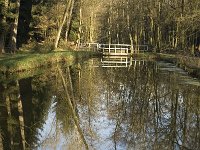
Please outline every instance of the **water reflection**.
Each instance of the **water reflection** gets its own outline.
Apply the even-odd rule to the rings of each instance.
[[[0,84],[0,149],[63,149],[75,150],[78,149],[85,149],[84,138],[91,149],[105,150],[111,150],[152,149],[156,150],[165,149],[174,150],[172,149],[183,150],[191,149],[198,150],[200,147],[199,118],[200,112],[200,91],[199,81],[188,77],[187,73],[171,64],[163,62],[157,62],[135,61],[130,58],[120,58],[115,59],[109,58],[102,58],[100,61],[96,59],[62,68],[62,74],[66,83],[66,88],[64,91],[62,79],[58,71],[58,67],[52,68],[51,72],[28,78]],[[102,67],[92,67],[97,64],[102,61]],[[72,105],[70,107],[69,99]],[[76,122],[77,117],[78,126]]]

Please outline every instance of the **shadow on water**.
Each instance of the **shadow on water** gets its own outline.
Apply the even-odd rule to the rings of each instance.
[[[87,144],[90,149],[104,150],[145,149],[161,150],[159,149],[196,150],[200,148],[199,120],[200,106],[200,85],[199,81],[188,76],[186,72],[169,63],[159,62],[147,61],[124,57],[106,57],[99,59],[93,59],[70,66],[56,66],[41,74],[0,83],[0,149],[36,149],[40,150],[47,149],[67,149],[71,150],[82,149],[87,149]],[[58,71],[57,67],[62,68]]]

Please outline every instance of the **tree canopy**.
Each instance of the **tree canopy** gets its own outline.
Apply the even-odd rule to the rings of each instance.
[[[200,49],[199,42],[200,44],[200,1],[198,0],[114,0],[102,0],[104,1],[90,0],[36,0],[29,1],[23,0],[0,0],[0,52],[14,52],[23,47],[29,46],[34,47],[43,46],[47,49],[53,49],[59,47],[65,47],[68,45],[77,45],[81,43],[93,42],[114,43],[123,43],[135,45],[141,45],[146,44],[155,52],[172,52],[194,54],[196,49]]]

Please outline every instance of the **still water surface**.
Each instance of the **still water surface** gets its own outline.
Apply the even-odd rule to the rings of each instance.
[[[137,60],[130,58],[104,58],[102,59],[93,59],[70,66],[58,66],[50,68],[44,72],[33,76],[14,80],[2,80],[0,83],[0,149],[8,150],[13,149],[64,150],[84,150],[87,146],[92,150],[191,150],[200,150],[200,91],[200,82],[196,79],[189,77],[186,72],[169,63]],[[64,78],[66,87],[64,91],[62,77]]]

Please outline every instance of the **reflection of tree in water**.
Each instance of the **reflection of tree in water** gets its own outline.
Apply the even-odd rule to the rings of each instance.
[[[127,147],[138,149],[174,149],[177,147],[188,149],[199,149],[199,140],[200,136],[198,131],[199,129],[199,101],[200,96],[198,91],[198,87],[179,85],[177,81],[178,79],[178,75],[174,73],[169,73],[164,76],[161,73],[156,67],[154,63],[149,63],[142,65],[127,69],[113,69],[107,70],[107,76],[113,78],[106,78],[112,91],[111,95],[109,111],[110,118],[116,121],[116,126],[113,135],[114,144],[127,144]],[[121,100],[116,102],[116,99],[120,99]]]
[[[52,83],[50,76],[44,75],[31,79],[26,79],[21,81],[21,87],[20,92],[22,96],[22,103],[24,107],[24,112],[25,122],[26,126],[27,142],[31,147],[38,143],[39,138],[38,133],[39,135],[39,131],[38,129],[42,128],[43,125],[47,115],[49,109],[51,104],[51,100],[53,91],[53,87],[54,83]]]
[[[87,142],[91,144],[98,139],[98,127],[94,126],[96,120],[98,122],[99,113],[106,112],[107,117],[114,126],[110,136],[112,142],[117,150],[119,145],[128,149],[175,149],[179,147],[181,149],[197,149],[200,147],[199,122],[199,104],[200,100],[199,87],[194,85],[180,84],[178,74],[173,72],[165,72],[165,75],[154,62],[138,62],[127,68],[94,68],[87,64],[81,64],[67,68],[62,68],[63,76],[67,83],[67,91],[73,104],[73,107],[80,122],[80,125]],[[25,79],[7,84],[0,84],[0,113],[0,147],[2,138],[4,149],[11,149],[11,146],[19,147],[23,146],[22,130],[19,119],[20,114],[18,102],[22,100],[23,115],[24,119],[26,147],[31,148],[38,143],[39,137],[39,129],[41,129],[47,117],[50,106],[53,102],[53,113],[55,113],[55,122],[56,127],[68,140],[66,147],[70,149],[79,149],[84,146],[74,122],[73,114],[66,100],[66,96],[64,92],[61,78],[54,74],[58,71],[52,71],[54,72],[34,77]],[[56,98],[52,103],[52,97]],[[20,93],[21,99],[18,98]]]
[[[13,81],[7,84],[1,84],[0,97],[1,97],[0,106],[1,107],[0,112],[0,128],[3,141],[3,145],[4,149],[21,149],[30,148],[36,145],[38,141],[38,131],[42,126],[44,122],[45,116],[49,108],[51,103],[50,99],[52,95],[51,96],[51,92],[52,83],[47,80],[49,79],[44,76],[39,77],[22,79],[18,81]]]
[[[55,101],[56,105],[55,104],[54,110],[56,113],[56,120],[59,125],[61,128],[63,133],[67,135],[68,133],[74,129],[74,125],[72,115],[72,113],[66,100],[66,97],[63,91],[62,81],[58,74],[56,84],[56,88],[55,86],[56,92],[56,97]],[[67,70],[64,68],[63,70],[64,78],[67,78],[66,73]]]
[[[178,83],[178,74],[171,72],[163,75],[156,64],[152,62],[138,62],[133,64],[133,66],[129,68],[91,68],[82,66],[80,71],[74,73],[73,80],[76,84],[73,86],[80,90],[75,92],[80,94],[75,95],[77,101],[79,99],[78,105],[82,105],[79,109],[79,113],[81,116],[81,121],[84,125],[83,127],[93,132],[91,138],[94,139],[95,130],[90,124],[95,117],[95,113],[101,104],[100,100],[104,94],[107,101],[107,110],[110,119],[115,122],[115,127],[113,131],[113,136],[112,136],[116,149],[119,144],[125,145],[129,148],[142,149],[174,149],[178,147],[182,149],[198,149],[199,137],[198,129],[199,125],[198,118],[199,120],[199,99],[198,88],[194,86],[185,86]]]

